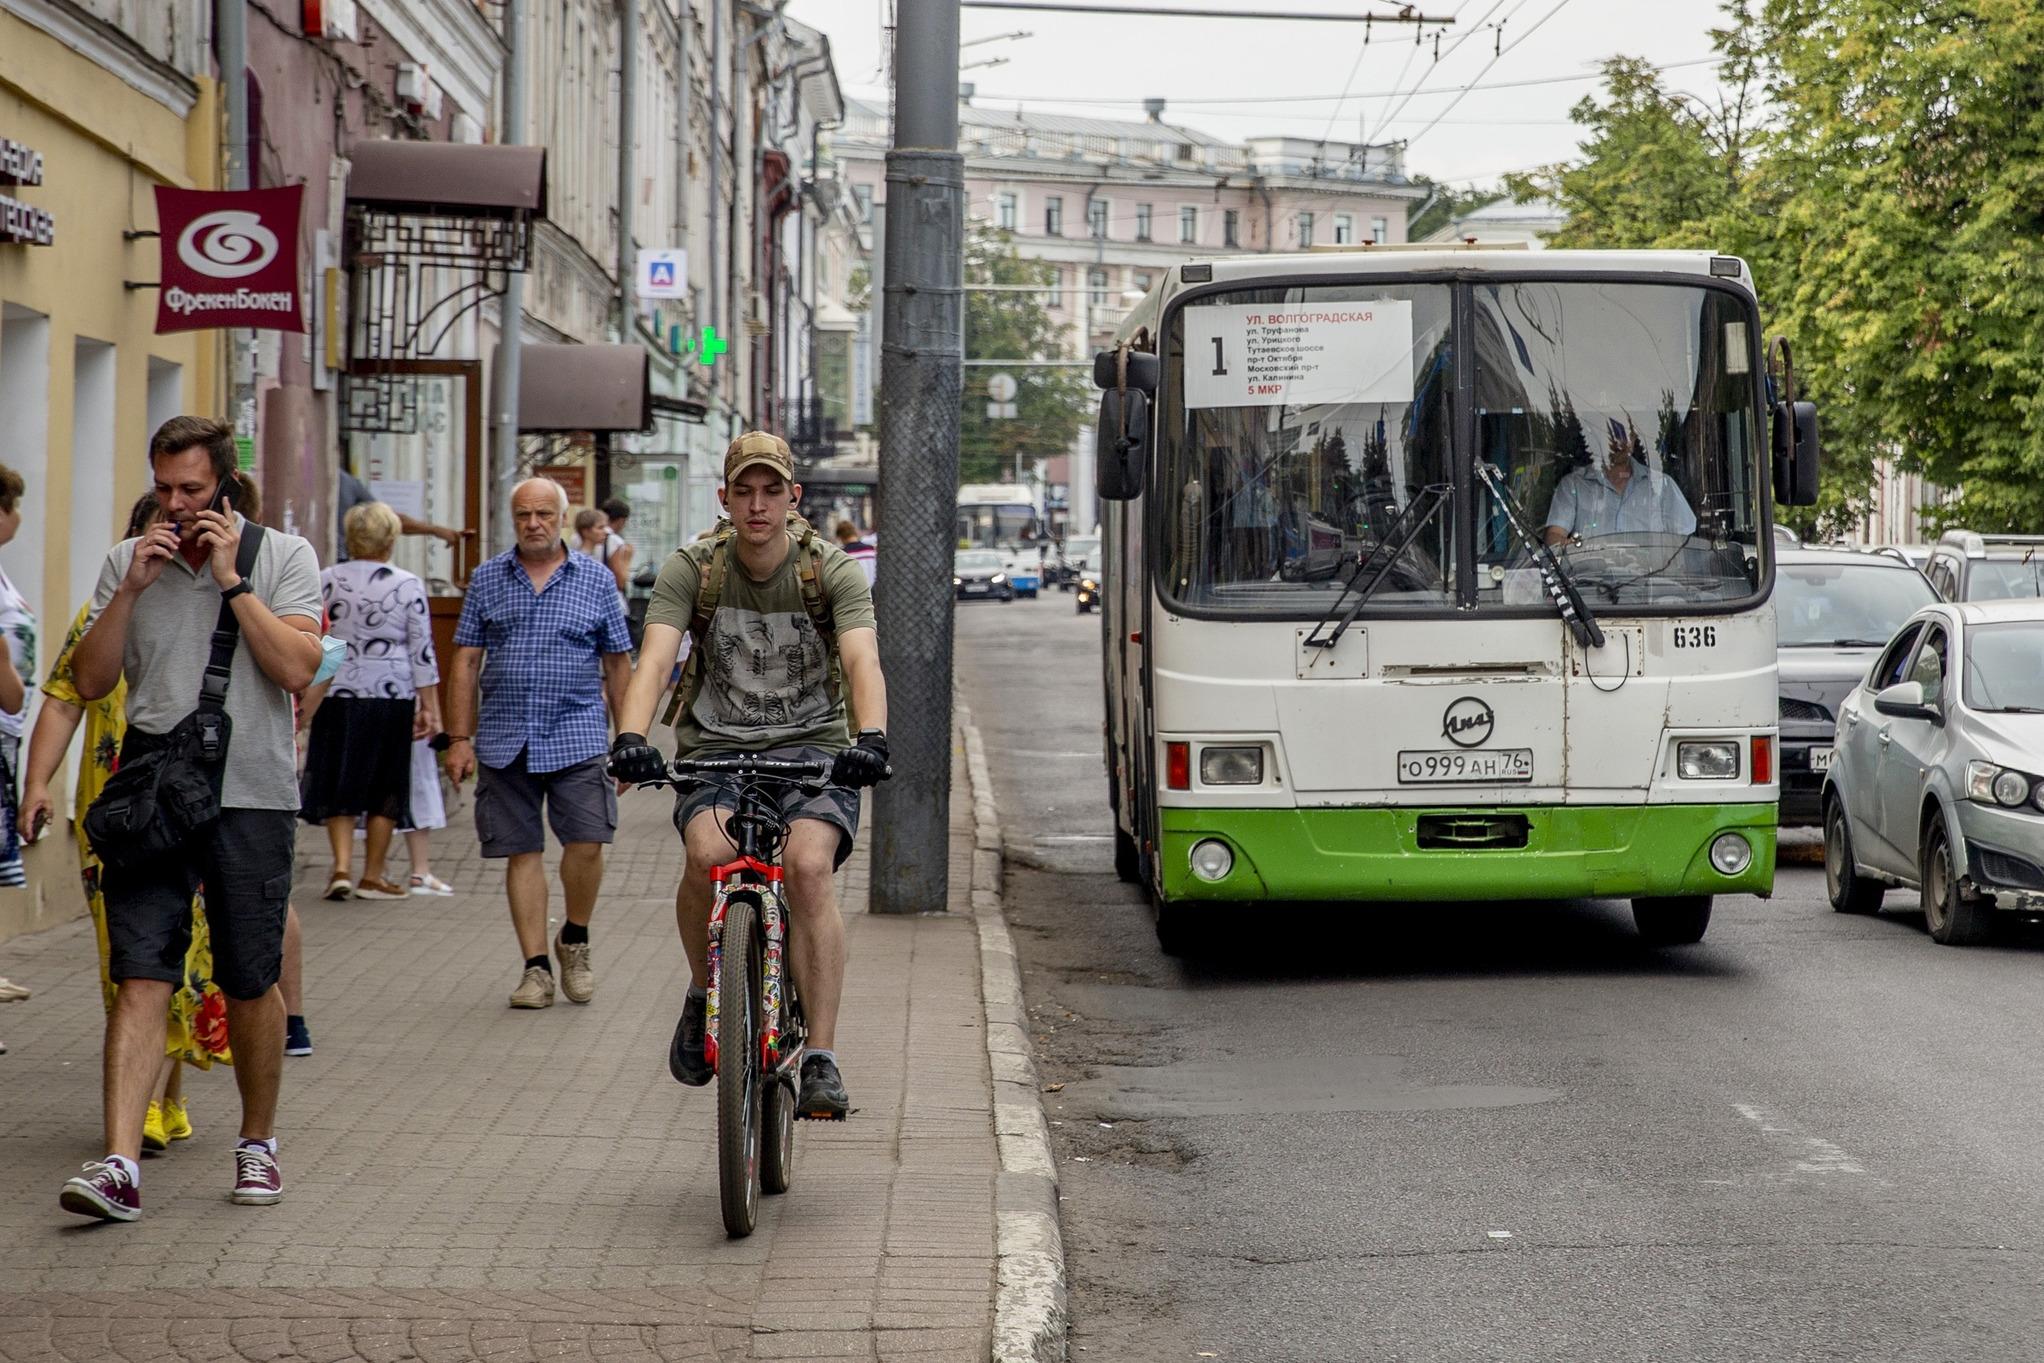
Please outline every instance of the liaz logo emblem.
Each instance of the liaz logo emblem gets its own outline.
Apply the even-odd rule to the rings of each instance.
[[[1458,747],[1469,748],[1482,745],[1491,737],[1494,729],[1494,713],[1488,704],[1476,697],[1462,697],[1451,703],[1444,713],[1443,736]]]

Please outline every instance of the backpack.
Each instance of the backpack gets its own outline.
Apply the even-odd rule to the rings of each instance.
[[[720,517],[715,526],[698,539],[713,542],[709,560],[702,570],[689,629],[691,649],[661,722],[672,728],[684,710],[692,706],[703,684],[707,638],[729,573],[735,524],[727,517]],[[797,573],[803,607],[827,649],[826,695],[835,709],[843,692],[833,613],[821,572],[825,548],[814,527],[796,511],[789,509],[786,528],[797,558]]]

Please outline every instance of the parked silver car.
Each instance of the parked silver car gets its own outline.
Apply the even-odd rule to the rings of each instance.
[[[1866,673],[1875,656],[1913,612],[1938,598],[1920,572],[1893,557],[1850,550],[1779,547],[1774,596],[1779,634],[1780,820],[1784,826],[1815,825],[1821,821],[1820,794],[1833,754],[1833,734],[1840,703]]]
[[[2044,599],[1975,603],[1942,603],[1919,610],[1901,629],[1840,707],[1833,760],[1823,791],[1827,886],[1833,906],[1841,912],[1877,912],[1888,887],[1917,888],[1931,937],[1942,944],[1975,944],[1991,933],[1997,912],[2044,913]]]

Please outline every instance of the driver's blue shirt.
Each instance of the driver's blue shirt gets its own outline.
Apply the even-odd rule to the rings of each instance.
[[[1632,474],[1622,491],[1612,485],[1602,464],[1578,469],[1559,480],[1544,523],[1583,538],[1631,533],[1693,533],[1697,523],[1693,512],[1674,480],[1635,461]]]

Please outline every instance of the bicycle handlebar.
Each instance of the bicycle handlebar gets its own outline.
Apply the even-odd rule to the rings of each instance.
[[[832,774],[834,764],[827,761],[794,761],[745,755],[692,759],[677,759],[668,765],[671,779],[682,781],[708,775],[759,776],[801,782],[825,781]]]

